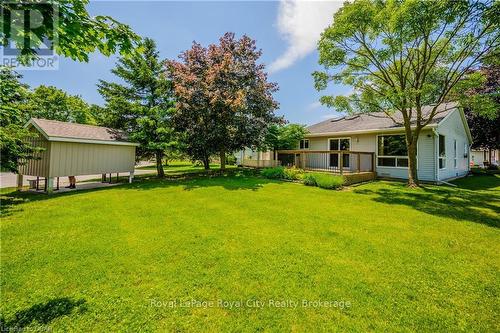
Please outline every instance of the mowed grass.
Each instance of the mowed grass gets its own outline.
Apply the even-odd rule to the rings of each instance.
[[[168,166],[164,166],[164,171],[166,176],[172,176],[185,174],[198,173],[202,173],[206,171],[203,165],[198,163],[194,164],[189,161],[170,161]],[[137,168],[144,170],[156,170],[156,165],[148,165]],[[220,164],[214,163],[210,163],[210,170],[216,170],[220,169]],[[236,165],[226,165],[226,169],[231,169],[236,168]]]
[[[60,331],[249,331],[428,331],[499,331],[500,285],[500,176],[476,176],[457,181],[458,188],[429,186],[416,190],[408,190],[403,183],[379,181],[338,191],[268,180],[241,174],[224,177],[205,177],[187,180],[149,180],[107,189],[49,196],[3,193],[1,236],[2,301],[0,306],[3,327]],[[192,301],[205,303],[189,307]],[[302,300],[322,302],[304,304]]]

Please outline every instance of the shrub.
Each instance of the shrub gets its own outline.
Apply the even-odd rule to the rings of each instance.
[[[336,175],[325,174],[321,173],[309,173],[304,176],[304,181],[307,176],[307,184],[305,180],[304,183],[307,185],[313,186],[315,185],[321,188],[328,189],[336,189],[341,187],[344,183],[344,177]]]
[[[285,175],[284,167],[273,167],[271,168],[266,168],[262,170],[261,171],[261,175],[267,178],[274,179],[284,179],[284,173]]]
[[[499,166],[493,164],[489,164],[487,168],[487,170],[499,170]]]
[[[284,171],[284,179],[293,180],[298,180],[302,179],[304,172],[303,170],[293,167],[291,168],[285,168]]]
[[[317,186],[316,181],[314,175],[315,174],[309,173],[305,173],[303,177],[303,183],[308,186]]]
[[[290,168],[286,168],[281,166],[279,167],[266,168],[261,171],[261,175],[267,178],[276,179],[298,180],[301,179],[304,172],[300,169],[294,168],[295,167]]]
[[[235,165],[237,161],[236,157],[233,155],[227,155],[226,158],[226,164],[229,165]]]

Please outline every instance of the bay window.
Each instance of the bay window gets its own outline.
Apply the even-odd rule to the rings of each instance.
[[[377,142],[377,165],[381,167],[401,167],[405,168],[408,167],[408,155],[405,137],[405,135],[379,135]]]

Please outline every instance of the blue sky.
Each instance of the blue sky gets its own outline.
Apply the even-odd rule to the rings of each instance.
[[[229,30],[240,36],[246,34],[257,41],[257,46],[263,50],[262,60],[271,72],[270,80],[278,83],[281,89],[274,96],[280,104],[280,108],[277,112],[291,122],[306,124],[311,124],[337,115],[334,111],[319,104],[318,100],[321,94],[314,89],[311,73],[319,68],[317,61],[318,56],[315,45],[320,33],[331,20],[334,12],[340,6],[340,2],[328,1],[319,2],[239,1],[210,2],[206,1],[200,2],[144,1],[140,2],[124,1],[94,1],[89,5],[88,10],[93,15],[109,15],[123,23],[130,25],[135,32],[142,36],[153,38],[157,43],[162,58],[176,58],[181,51],[189,48],[194,40],[204,45],[217,42],[218,38]],[[58,71],[21,71],[24,77],[23,81],[35,87],[41,84],[57,86],[71,94],[81,95],[89,103],[104,104],[96,88],[96,84],[100,78],[109,81],[117,80],[110,72],[116,61],[116,57],[105,57],[99,54],[92,54],[88,63],[80,63],[61,57]],[[334,94],[344,94],[349,91],[349,87],[332,87],[328,92]]]

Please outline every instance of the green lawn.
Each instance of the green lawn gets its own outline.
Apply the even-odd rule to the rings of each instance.
[[[4,192],[2,200],[1,242],[2,300],[0,308],[4,327],[61,331],[280,331],[443,331],[499,331],[500,287],[500,175],[475,176],[457,181],[458,188],[431,186],[416,190],[407,190],[403,183],[380,181],[335,191],[241,175],[179,180],[146,180],[113,188],[48,196]],[[202,307],[188,306],[192,300],[204,302]],[[302,304],[302,300],[323,302]]]
[[[194,164],[188,161],[171,161],[168,166],[164,167],[165,174],[168,176],[173,175],[177,175],[193,173],[197,173],[204,172],[204,168],[202,164]],[[147,166],[140,167],[137,169],[156,170],[156,165],[149,165]],[[213,163],[209,165],[211,170],[217,170],[220,168],[220,164]],[[227,169],[235,168],[235,165],[226,165]]]

